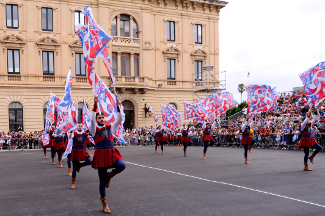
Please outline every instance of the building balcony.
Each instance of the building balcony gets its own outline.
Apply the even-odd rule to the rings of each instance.
[[[64,86],[66,81],[67,76],[57,76],[29,75],[1,74],[0,77],[0,84],[3,85],[36,85],[57,86]],[[89,86],[88,80],[87,77],[74,76],[72,79],[73,86]],[[108,82],[110,82],[109,78],[107,77],[102,77],[103,81],[107,83]]]
[[[149,89],[152,82],[152,79],[147,77],[133,76],[114,76],[114,81],[116,89],[121,93],[122,93],[127,90],[130,90],[134,92],[134,93],[141,92],[142,94],[146,93],[148,89]]]
[[[138,38],[124,37],[114,36],[112,40],[112,45],[114,46],[118,46],[135,47],[140,47],[140,39]]]

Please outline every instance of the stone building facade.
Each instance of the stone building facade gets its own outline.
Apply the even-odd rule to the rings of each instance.
[[[155,125],[153,118],[145,117],[144,107],[151,105],[156,111],[157,115],[161,118],[160,104],[172,104],[183,114],[183,100],[193,101],[194,72],[199,77],[203,66],[212,65],[217,71],[219,67],[219,27],[218,22],[221,9],[226,6],[227,2],[215,0],[106,0],[101,1],[91,0],[68,0],[0,0],[0,131],[17,130],[21,127],[26,132],[42,130],[44,126],[44,114],[51,92],[62,98],[64,92],[65,78],[71,66],[73,79],[72,94],[75,102],[85,101],[92,108],[93,95],[85,75],[81,44],[74,30],[75,24],[84,22],[84,18],[80,10],[87,5],[91,6],[96,20],[113,38],[108,46],[110,51],[118,96],[123,102],[126,112],[126,127]],[[98,61],[96,71],[109,87],[110,84],[107,72],[102,62]]]

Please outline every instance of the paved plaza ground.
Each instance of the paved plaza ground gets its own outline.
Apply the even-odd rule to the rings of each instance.
[[[165,147],[165,155],[154,154],[154,147],[150,147],[118,147],[127,164],[127,169],[112,179],[111,186],[107,191],[108,205],[114,215],[129,216],[133,215],[142,216],[161,216],[182,215],[186,216],[235,215],[259,216],[276,215],[325,215],[325,183],[325,155],[322,151],[315,158],[315,164],[309,166],[315,171],[309,172],[303,171],[303,151],[256,149],[249,155],[250,165],[244,165],[243,148],[209,148],[206,161],[202,159],[202,147],[188,147],[188,158],[183,158],[182,147]],[[0,215],[104,215],[98,190],[99,182],[97,171],[88,166],[84,168],[77,174],[76,189],[71,191],[71,177],[68,177],[66,159],[63,164],[64,168],[59,168],[59,164],[51,165],[51,159],[44,159],[42,151],[0,151]]]

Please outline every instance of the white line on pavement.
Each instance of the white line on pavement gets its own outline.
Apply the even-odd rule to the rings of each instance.
[[[170,173],[179,175],[196,179],[209,182],[226,185],[239,188],[256,192],[274,196],[278,197],[295,201],[299,202],[316,206],[325,208],[325,206],[320,204],[314,203],[307,201],[302,200],[294,198],[281,195],[268,192],[255,189],[242,186],[229,183],[221,182],[198,177],[185,174],[171,171],[163,169],[147,166],[129,162],[125,162],[128,164],[129,164],[146,168],[162,171]]]

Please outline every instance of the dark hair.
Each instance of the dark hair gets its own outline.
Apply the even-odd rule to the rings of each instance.
[[[97,113],[96,114],[96,120],[98,115],[99,116],[100,115],[101,116],[105,114],[101,113],[103,114]]]

